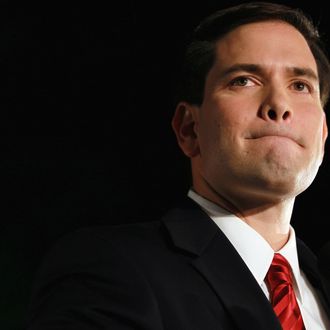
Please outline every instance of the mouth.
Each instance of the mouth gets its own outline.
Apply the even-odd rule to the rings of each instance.
[[[293,134],[288,132],[276,132],[272,131],[268,130],[270,131],[262,131],[254,133],[247,137],[247,139],[282,139],[289,140],[292,142],[296,143],[298,146],[303,147],[305,147],[304,146],[301,140]]]

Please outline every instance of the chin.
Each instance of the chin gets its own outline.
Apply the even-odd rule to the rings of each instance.
[[[279,199],[287,198],[291,198],[297,195],[307,188],[308,184],[307,180],[301,180],[301,176],[296,174],[298,172],[282,168],[277,168],[275,169],[264,169],[264,170],[255,172],[249,179],[251,187],[262,194],[268,195],[274,197],[278,196]]]
[[[274,174],[259,178],[259,188],[268,191],[274,196],[278,196],[278,199],[282,199],[293,198],[297,196],[308,188],[314,180],[316,173],[303,173],[297,174],[297,172],[289,171],[284,171]]]

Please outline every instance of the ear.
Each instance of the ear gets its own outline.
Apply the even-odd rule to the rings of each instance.
[[[324,154],[325,149],[325,145],[328,135],[328,129],[326,117],[325,113],[323,113],[324,116],[323,120],[323,124],[322,137],[323,147],[321,161],[322,162]]]
[[[326,117],[325,112],[324,114],[323,129],[323,141],[324,145],[328,136],[328,129]]]
[[[172,127],[176,135],[177,140],[180,147],[183,152],[187,156],[191,158],[197,156],[199,153],[199,145],[197,132],[198,122],[198,107],[190,104],[186,102],[180,102],[177,106],[174,115],[172,119]]]

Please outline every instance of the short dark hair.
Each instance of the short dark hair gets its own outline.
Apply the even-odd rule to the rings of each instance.
[[[324,45],[320,37],[318,30],[310,18],[299,9],[291,8],[285,5],[267,2],[249,2],[224,9],[216,12],[202,21],[193,32],[192,38],[186,50],[182,70],[178,81],[175,102],[184,101],[198,105],[202,105],[206,77],[214,62],[215,58],[215,45],[217,41],[226,34],[239,26],[250,23],[275,20],[283,21],[293,26],[303,35],[307,42],[316,61],[320,83],[320,96],[323,107],[327,103],[330,91],[330,65]]]

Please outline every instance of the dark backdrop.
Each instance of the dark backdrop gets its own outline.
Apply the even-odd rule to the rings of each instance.
[[[2,215],[0,225],[0,329],[20,329],[28,301],[34,274],[45,253],[58,237],[81,226],[85,226],[148,220],[155,214],[159,215],[186,193],[189,186],[189,164],[178,148],[170,126],[170,122],[174,107],[172,100],[175,77],[186,41],[192,28],[206,15],[219,8],[219,1],[192,2],[188,1],[142,3],[138,1],[124,2],[120,5],[99,4],[92,2],[74,5],[51,2],[18,4],[7,0],[0,3],[0,18],[1,116],[0,123],[2,159],[1,163]],[[297,198],[293,221],[297,233],[316,252],[329,238],[328,229],[329,154],[328,154],[316,180],[308,190]],[[323,4],[304,5],[299,1],[283,3],[304,8],[319,25],[322,32],[330,37],[329,19]],[[221,1],[221,7],[239,1]]]

